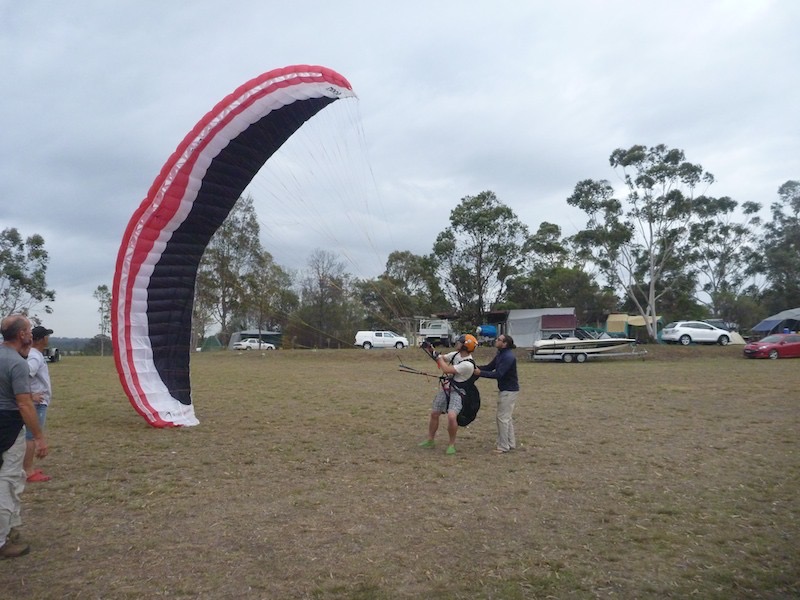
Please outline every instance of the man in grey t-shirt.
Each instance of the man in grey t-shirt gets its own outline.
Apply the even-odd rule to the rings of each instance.
[[[47,443],[39,424],[30,389],[30,376],[26,358],[32,343],[32,330],[30,321],[24,315],[11,315],[0,321],[0,333],[4,337],[0,349],[0,559],[13,558],[27,554],[29,547],[19,541],[19,531],[21,506],[20,497],[25,485],[25,473],[23,467],[25,447],[25,436],[23,425],[31,430],[34,438],[36,456],[43,458],[49,453]]]

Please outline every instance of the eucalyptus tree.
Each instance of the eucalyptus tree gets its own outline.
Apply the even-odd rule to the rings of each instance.
[[[383,276],[402,288],[403,292],[410,297],[414,314],[429,315],[436,312],[446,312],[452,309],[448,302],[436,272],[434,255],[416,255],[408,251],[393,251],[387,259],[386,268]]]
[[[98,312],[100,316],[99,326],[100,334],[99,338],[100,342],[100,355],[104,357],[104,340],[108,338],[110,330],[111,320],[111,309],[112,295],[107,285],[103,284],[98,286],[92,296],[98,301]]]
[[[241,313],[240,318],[246,327],[261,330],[269,330],[282,329],[287,323],[289,314],[298,307],[298,296],[292,289],[292,276],[275,262],[271,254],[262,249],[254,258],[244,276],[244,291],[241,306]]]
[[[563,266],[567,263],[570,257],[570,253],[568,240],[563,240],[560,226],[545,221],[540,224],[536,232],[528,237],[523,247],[523,251],[529,270],[552,267]]]
[[[351,345],[354,328],[353,323],[358,320],[361,311],[357,310],[352,298],[352,277],[346,270],[343,262],[333,253],[316,248],[308,259],[307,266],[300,279],[300,305],[293,315],[291,333],[302,345],[324,347],[332,344],[343,345]]]
[[[599,266],[609,284],[623,292],[645,319],[649,336],[655,339],[657,307],[661,297],[670,292],[671,282],[667,276],[669,270],[683,269],[692,277],[690,240],[691,226],[699,217],[695,201],[698,188],[713,184],[714,178],[699,165],[687,162],[683,151],[660,145],[649,148],[637,144],[628,149],[617,149],[610,155],[609,164],[620,173],[626,194],[624,198],[617,197],[614,187],[606,180],[585,180],[578,183],[567,202],[588,214],[587,227],[572,238],[582,251],[582,255]]]
[[[36,233],[24,239],[16,228],[6,228],[0,234],[0,314],[5,315],[13,313],[26,313],[43,304],[43,312],[52,314],[52,307],[47,303],[55,300],[55,292],[47,287],[46,274],[49,262],[49,256],[44,246],[45,242],[43,237]]]
[[[418,315],[427,316],[434,313],[452,311],[436,275],[435,262],[431,255],[423,256],[414,254],[409,251],[393,251],[387,259],[385,271],[378,277],[355,282],[356,291],[364,308],[363,328],[402,328],[404,323],[411,321]]]
[[[220,326],[224,344],[230,339],[233,318],[241,311],[246,296],[245,277],[263,251],[259,239],[260,229],[252,198],[248,196],[239,198],[223,223],[214,234],[205,250],[198,270],[196,284],[196,304],[200,302],[200,308],[193,313],[201,319],[210,314]]]
[[[198,277],[195,284],[195,290],[194,301],[192,309],[192,348],[200,347],[212,327],[215,323],[215,316],[216,294],[213,285],[213,280],[198,273]]]
[[[765,292],[765,299],[770,310],[775,312],[789,308],[800,306],[800,181],[790,179],[780,186],[778,193],[778,200],[771,204],[771,221],[765,223],[762,247],[763,251],[762,260],[763,273],[767,280],[768,286]]]
[[[600,286],[590,273],[578,267],[572,266],[543,266],[524,275],[517,276],[509,279],[505,301],[496,306],[501,309],[521,309],[535,307],[574,307],[578,322],[582,324],[596,324],[604,322],[608,314],[616,311],[619,300],[611,290]]]
[[[752,281],[753,266],[757,254],[761,220],[758,214],[762,206],[755,202],[745,202],[739,207],[739,203],[729,197],[715,198],[701,195],[694,204],[699,219],[690,226],[690,260],[697,269],[700,280],[700,289],[709,298],[706,303],[713,315],[718,316],[729,322],[735,322],[735,307],[739,297]],[[737,208],[741,208],[742,220],[736,219]]]
[[[525,259],[524,270],[519,274],[509,278],[504,303],[498,304],[498,308],[561,307],[572,306],[580,323],[596,323],[604,321],[606,315],[615,310],[618,300],[610,290],[601,288],[594,276],[579,263],[567,239],[562,238],[561,229],[558,225],[542,221],[537,231],[526,239],[523,249]]]
[[[389,277],[385,273],[373,279],[358,280],[354,282],[354,292],[358,297],[360,303],[364,311],[358,320],[359,328],[370,329],[395,329],[398,323],[417,314],[414,299],[406,291],[402,283]]]
[[[499,201],[492,191],[484,191],[475,196],[465,196],[451,212],[449,227],[438,235],[433,248],[433,257],[437,264],[444,289],[453,304],[460,312],[464,321],[480,322],[489,307],[503,298],[508,278],[517,273],[524,259],[521,255],[522,246],[528,234],[528,229],[508,206]]]

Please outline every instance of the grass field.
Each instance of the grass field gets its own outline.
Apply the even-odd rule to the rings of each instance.
[[[52,454],[40,464],[54,479],[29,485],[24,494],[24,538],[33,546],[30,556],[0,562],[0,597],[33,599],[204,598],[346,599],[701,598],[790,598],[800,596],[800,360],[758,361],[741,359],[741,347],[652,347],[646,359],[566,365],[530,363],[520,351],[521,394],[515,414],[519,448],[508,455],[494,456],[495,384],[488,380],[479,382],[485,404],[475,424],[459,432],[458,454],[445,457],[444,430],[435,450],[420,450],[436,381],[398,372],[396,351],[330,350],[197,354],[191,362],[198,427],[176,430],[150,429],[126,402],[110,358],[68,357],[50,367],[56,397],[47,419]],[[425,369],[435,366],[419,350],[402,350],[403,361]],[[478,363],[492,355],[490,349],[478,349]]]

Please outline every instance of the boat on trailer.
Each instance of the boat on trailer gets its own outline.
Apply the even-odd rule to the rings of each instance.
[[[636,340],[629,338],[614,338],[606,334],[596,337],[592,337],[586,332],[578,330],[584,337],[554,337],[549,339],[536,341],[531,352],[531,360],[558,360],[568,363],[575,362],[582,363],[591,357],[602,357],[641,356],[647,351],[638,351],[636,347]]]

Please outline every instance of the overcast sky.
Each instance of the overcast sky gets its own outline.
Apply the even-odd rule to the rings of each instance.
[[[168,157],[197,121],[234,88],[272,68],[304,63],[325,65],[347,77],[356,93],[364,153],[345,153],[351,168],[372,182],[377,194],[367,209],[348,198],[309,200],[297,208],[289,198],[271,205],[266,183],[253,188],[265,246],[285,268],[300,269],[315,247],[348,254],[348,268],[355,276],[376,276],[392,249],[426,254],[460,198],[491,189],[534,231],[542,221],[556,222],[567,236],[584,226],[585,217],[565,204],[577,181],[588,178],[615,180],[607,160],[613,149],[638,144],[676,147],[717,177],[708,194],[764,203],[765,212],[783,181],[800,178],[800,1],[756,0],[650,2],[645,0],[567,1],[347,1],[330,2],[247,0],[173,2],[137,0],[59,2],[0,0],[0,125],[3,153],[0,163],[0,228],[17,227],[23,235],[42,234],[50,255],[48,283],[57,293],[54,313],[43,318],[57,336],[90,337],[98,333],[97,303],[91,295],[99,284],[111,285],[116,255],[125,226]]]

